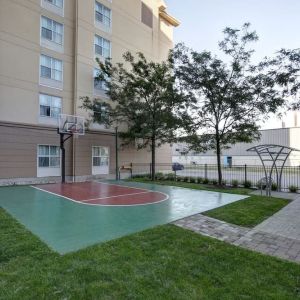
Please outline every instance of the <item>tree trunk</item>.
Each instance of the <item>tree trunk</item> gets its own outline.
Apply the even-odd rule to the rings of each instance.
[[[155,154],[156,148],[155,142],[155,138],[154,136],[152,137],[151,146],[152,157],[151,172],[151,180],[154,181],[155,181],[155,173],[156,167],[155,169],[156,159],[156,152]]]
[[[216,138],[216,148],[217,160],[218,176],[218,184],[221,185],[222,185],[222,178],[221,161],[221,152],[220,141],[218,132],[217,131]]]

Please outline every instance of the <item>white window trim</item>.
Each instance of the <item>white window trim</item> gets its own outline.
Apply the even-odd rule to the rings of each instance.
[[[37,170],[36,168],[37,176],[38,178],[53,177],[60,177],[61,175],[61,167],[62,163],[61,158],[61,151],[60,149],[59,155],[60,159],[60,163],[59,167],[39,167],[39,156],[40,158],[39,151],[39,146],[51,146],[60,147],[57,145],[52,145],[42,144],[38,144],[36,150],[37,148],[37,153],[36,157],[37,165],[36,164]]]
[[[57,5],[46,0],[41,0],[41,5],[43,8],[43,2],[47,3],[47,4],[52,6],[59,10],[60,10],[64,11],[65,5],[65,0],[62,1],[63,4],[62,7],[57,6]],[[111,0],[107,0],[109,1]]]
[[[97,57],[102,58],[104,60],[108,58],[111,58],[112,48],[112,44],[111,40],[109,40],[105,38],[98,34],[95,34],[94,37],[94,56]],[[104,42],[104,40],[109,42],[110,47],[109,48],[109,57],[106,57],[97,53],[96,52],[96,45],[103,48],[104,49],[103,45],[99,45],[95,43],[96,37],[101,38]]]
[[[112,27],[112,21],[113,23],[112,16],[112,11],[111,7],[109,7],[102,3],[96,0],[94,0],[94,23],[95,25],[100,24],[101,24],[101,26],[109,31],[111,31]],[[97,2],[105,7],[110,10],[110,25],[109,27],[104,24],[103,22],[97,21],[96,16],[96,4]],[[112,0],[106,0],[111,3],[112,3]]]
[[[62,3],[63,4],[62,7],[59,6],[53,3],[46,0],[44,1],[46,1],[51,5],[52,5],[60,9],[64,9],[64,2],[66,1],[63,0]]]
[[[63,7],[61,8],[51,3],[46,0],[41,0],[41,7],[46,10],[57,15],[61,17],[65,17],[64,16],[65,0],[63,2]]]
[[[59,145],[43,144],[38,144],[37,147],[37,168],[44,169],[60,169],[61,167],[61,151],[59,148],[59,156],[51,156],[50,153],[50,147],[55,147],[60,148],[60,146]],[[39,158],[42,157],[49,157],[49,164],[50,162],[50,157],[59,157],[59,166],[55,167],[54,166],[42,167],[44,166],[39,166]],[[39,155],[39,148],[40,146],[44,146],[49,147],[49,155],[47,156],[44,155],[44,156]]]
[[[43,41],[48,41],[46,42],[52,43],[58,47],[64,48],[64,41],[65,33],[64,24],[57,21],[47,16],[43,15],[41,15],[40,20],[40,37],[41,43],[43,39]],[[62,25],[62,44],[60,44],[52,40],[49,40],[45,38],[43,38],[42,33],[42,21],[43,17],[48,19],[61,25]],[[52,30],[51,30],[52,32],[54,31]]]
[[[58,59],[48,55],[41,53],[40,55],[39,72],[39,78],[44,78],[49,80],[53,80],[53,81],[62,83],[63,85],[64,79],[63,81],[64,77],[64,64],[63,60]],[[45,56],[55,60],[61,61],[62,63],[62,80],[57,80],[53,78],[43,77],[41,75],[41,66],[42,66],[41,64],[42,56]],[[52,69],[52,62],[51,64],[51,71]],[[52,88],[54,87],[51,86],[47,86]],[[59,88],[55,88],[60,90],[62,89]]]
[[[61,105],[60,110],[62,114],[63,110],[63,98],[59,96],[43,93],[39,93],[38,101],[39,109],[39,118],[42,118],[54,120],[58,120],[58,118],[51,116],[45,116],[41,115],[41,110],[40,97],[41,95],[53,97],[58,98],[61,100]],[[50,107],[50,115],[51,113],[51,105]]]
[[[99,145],[93,145],[91,149],[92,153],[91,158],[92,171],[92,175],[109,175],[110,169],[110,152],[111,154],[110,148],[109,146]],[[108,156],[104,156],[108,158],[108,162],[107,169],[108,167],[107,173],[98,173],[94,172],[94,168],[101,168],[101,166],[94,166],[93,163],[93,158],[96,157],[100,157],[100,158],[103,156],[94,156],[93,153],[93,148],[107,148],[108,150]]]

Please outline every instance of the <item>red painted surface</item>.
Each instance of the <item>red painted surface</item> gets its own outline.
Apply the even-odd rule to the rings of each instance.
[[[85,182],[81,183],[75,183],[38,185],[37,188],[49,192],[68,198],[75,201],[87,204],[100,205],[134,205],[149,204],[159,202],[165,200],[167,196],[161,193],[148,190],[115,185],[95,182]]]

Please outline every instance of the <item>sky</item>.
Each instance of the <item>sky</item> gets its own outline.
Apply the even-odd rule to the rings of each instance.
[[[259,61],[266,56],[272,56],[277,51],[282,48],[300,48],[300,0],[184,0],[165,0],[168,7],[168,12],[180,21],[181,25],[174,30],[174,43],[183,42],[188,46],[198,51],[208,50],[218,55],[218,41],[222,40],[222,32],[226,27],[239,28],[246,22],[250,22],[252,29],[257,31],[260,40],[253,46],[256,52],[254,56],[254,61]],[[281,127],[281,121],[272,116],[262,128],[268,128]],[[286,116],[284,121],[289,124],[293,118],[291,113]]]

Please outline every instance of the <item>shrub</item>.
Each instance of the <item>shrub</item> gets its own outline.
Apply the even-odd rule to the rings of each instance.
[[[289,191],[292,193],[297,193],[298,187],[293,185],[290,185],[289,187]]]
[[[189,177],[185,176],[187,177],[184,177],[184,182],[189,182]]]
[[[273,191],[277,191],[277,187],[278,189],[277,183],[273,182],[271,186],[271,190]]]
[[[164,174],[160,172],[159,172],[155,174],[155,179],[158,180],[163,180],[164,178]]]
[[[165,179],[171,181],[175,181],[176,177],[174,173],[169,173],[165,175]]]
[[[217,185],[218,184],[218,180],[214,179],[212,179],[210,183],[213,185]]]
[[[209,182],[209,181],[206,177],[203,181],[203,184],[208,184]]]
[[[233,187],[238,187],[239,185],[239,181],[237,180],[232,180],[231,184],[232,184]]]
[[[136,174],[131,176],[133,177],[131,178],[135,179],[142,178],[149,179],[150,178],[150,174]]]
[[[243,186],[246,188],[251,188],[252,186],[252,182],[248,180],[243,182]]]
[[[191,177],[189,181],[191,183],[195,183],[196,182],[196,178],[192,177]]]
[[[198,177],[197,180],[198,185],[199,184],[203,183],[204,179],[202,177]]]

